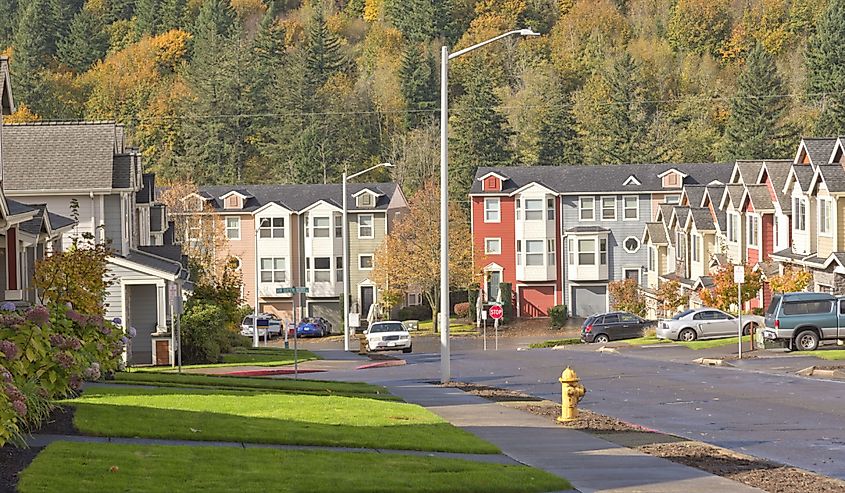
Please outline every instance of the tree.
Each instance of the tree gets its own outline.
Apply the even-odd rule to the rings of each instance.
[[[160,12],[163,5],[161,0],[138,0],[135,7],[135,31],[139,38],[144,35],[153,35],[158,34],[161,26],[160,17]]]
[[[454,18],[452,0],[386,0],[384,7],[387,15],[397,29],[402,32],[403,36],[413,43],[426,43],[435,38],[442,38],[453,42],[455,37],[453,22]]]
[[[624,279],[626,280],[613,281],[608,284],[608,288],[611,300],[611,305],[614,310],[625,311],[643,317],[646,311],[646,301],[637,281],[634,279]]]
[[[773,292],[779,293],[798,292],[804,291],[810,284],[813,279],[813,275],[811,271],[792,267],[787,267],[782,274],[773,276],[768,279],[769,284]]]
[[[405,115],[405,126],[410,129],[415,128],[423,122],[431,119],[431,115],[424,111],[434,108],[437,104],[438,96],[436,74],[433,57],[418,44],[411,42],[403,53],[399,73],[402,95],[406,101],[407,111]]]
[[[324,84],[332,74],[340,70],[344,64],[344,58],[340,50],[340,41],[328,28],[324,15],[322,3],[318,1],[315,6],[308,30],[307,38],[304,46],[306,78],[311,90],[315,91]]]
[[[74,17],[67,37],[59,41],[58,52],[58,57],[77,72],[81,73],[87,70],[97,61],[103,58],[108,50],[108,37],[101,18],[89,9],[83,8]]]
[[[715,55],[723,41],[728,37],[731,28],[730,23],[729,3],[725,0],[679,0],[672,9],[671,16],[667,28],[667,37],[674,48],[699,54],[709,53]]]
[[[15,81],[15,94],[20,103],[26,103],[37,113],[42,114],[49,94],[44,72],[55,49],[55,39],[52,33],[54,28],[51,5],[49,0],[30,0],[24,7],[20,14],[14,40],[14,58],[11,68]]]
[[[18,4],[17,0],[0,0],[0,12],[4,12],[4,15],[0,16],[0,50],[9,46],[12,41],[14,29],[16,26],[16,18],[15,14],[17,10]]]
[[[731,111],[725,130],[725,139],[726,143],[725,156],[731,159],[764,159],[788,154],[795,138],[795,133],[785,121],[789,111],[789,99],[782,96],[787,92],[773,59],[760,44],[756,44],[747,57],[744,68],[738,79],[737,93],[731,100]]]
[[[838,135],[845,130],[845,61],[845,45],[842,41],[845,37],[845,0],[831,0],[824,14],[818,23],[816,31],[808,40],[806,52],[806,88],[808,100],[822,103],[822,111],[816,126],[816,132],[821,135]]]
[[[491,77],[482,67],[476,65],[476,69],[465,82],[465,93],[455,106],[450,123],[451,131],[450,194],[462,201],[468,194],[477,169],[481,166],[506,166],[512,163],[512,152],[509,145],[509,139],[512,133],[505,118],[497,109],[501,101],[493,92]]]
[[[721,267],[712,277],[714,285],[712,288],[702,289],[700,295],[702,302],[707,306],[726,311],[730,311],[732,306],[736,306],[738,293],[737,285],[734,281],[734,265],[728,264]],[[752,270],[752,266],[744,265],[745,273],[745,282],[741,286],[740,293],[741,305],[757,296],[762,286],[762,272]]]
[[[407,291],[418,290],[432,309],[433,320],[437,321],[437,315],[440,309],[449,309],[439,306],[440,287],[439,238],[439,190],[435,182],[429,182],[411,198],[408,211],[398,222],[375,253],[373,277],[381,284]],[[467,289],[470,284],[477,281],[473,267],[471,234],[469,230],[467,218],[459,206],[451,204],[449,211],[449,263],[450,289]]]
[[[163,33],[172,29],[183,29],[187,22],[186,18],[187,8],[187,0],[162,0],[160,7],[160,28]]]
[[[658,309],[665,316],[671,316],[677,311],[679,307],[686,306],[689,301],[689,295],[682,290],[679,282],[674,280],[662,283],[657,290],[656,297],[658,304]]]
[[[583,158],[581,145],[578,138],[575,119],[572,110],[572,94],[565,91],[564,84],[556,79],[553,86],[547,89],[548,95],[543,113],[542,122],[539,132],[539,140],[537,146],[537,164],[545,165],[581,164]]]

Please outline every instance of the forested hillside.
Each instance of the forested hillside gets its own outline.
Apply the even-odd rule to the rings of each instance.
[[[517,27],[532,27],[544,36],[495,44],[456,61],[451,68],[451,157],[455,193],[466,191],[477,165],[540,165],[672,161],[689,162],[790,156],[798,135],[844,133],[845,124],[845,0],[298,0],[0,0],[0,48],[11,57],[15,95],[21,109],[11,120],[115,119],[129,126],[133,142],[145,150],[148,167],[165,180],[188,177],[201,183],[242,182],[337,182],[341,173],[388,160],[398,165],[393,174],[410,192],[434,173],[438,165],[439,47],[445,42],[457,49]]]

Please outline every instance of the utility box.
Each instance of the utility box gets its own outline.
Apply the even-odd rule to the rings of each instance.
[[[155,366],[173,366],[174,362],[174,351],[172,338],[172,334],[168,332],[169,333],[154,333],[151,335],[152,355],[152,360]]]

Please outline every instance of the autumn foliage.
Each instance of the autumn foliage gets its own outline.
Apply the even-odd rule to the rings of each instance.
[[[646,311],[646,304],[644,296],[640,289],[639,285],[635,279],[626,279],[617,281],[610,282],[608,286],[611,300],[611,305],[614,310],[625,311],[643,317]]]
[[[714,283],[714,287],[706,289],[702,289],[700,295],[702,301],[706,306],[720,309],[726,311],[730,310],[732,305],[736,306],[737,300],[737,285],[734,281],[734,265],[728,264],[721,267],[712,277]],[[762,286],[762,274],[758,271],[754,271],[751,266],[745,264],[745,282],[741,286],[741,303],[744,303],[756,297]]]
[[[683,292],[678,281],[673,280],[660,284],[656,296],[658,304],[658,310],[665,316],[672,316],[681,306],[685,306],[689,301],[689,295]]]
[[[773,292],[780,293],[797,292],[804,291],[812,281],[814,275],[810,271],[802,269],[787,267],[782,274],[770,277],[768,281]]]

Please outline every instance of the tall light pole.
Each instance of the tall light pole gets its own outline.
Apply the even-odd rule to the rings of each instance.
[[[349,313],[350,287],[349,264],[349,242],[348,219],[348,195],[347,188],[348,180],[355,178],[368,172],[382,167],[389,168],[395,166],[391,163],[385,162],[376,165],[351,175],[347,176],[346,172],[343,173],[342,200],[342,225],[343,247],[343,274],[344,296],[343,302],[344,338],[344,350],[349,352]]]
[[[441,151],[440,188],[441,210],[440,224],[441,236],[440,281],[440,324],[441,368],[441,383],[449,383],[451,374],[450,357],[449,301],[448,242],[448,128],[448,64],[449,60],[456,58],[488,44],[514,35],[525,36],[540,36],[529,28],[510,31],[456,52],[450,54],[448,46],[442,46],[441,57]]]

